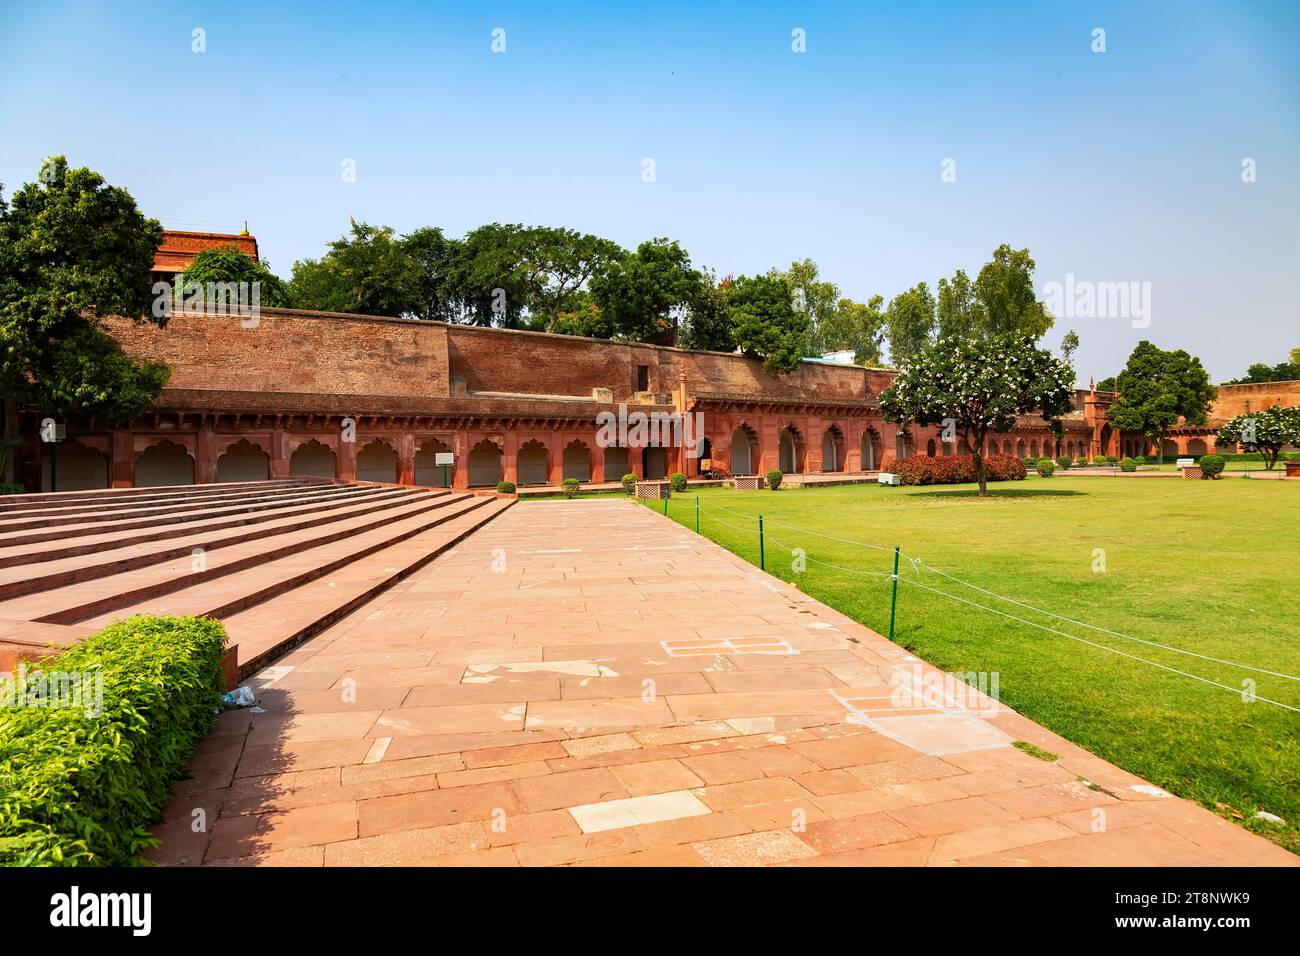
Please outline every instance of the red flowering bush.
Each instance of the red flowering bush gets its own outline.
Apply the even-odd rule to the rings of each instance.
[[[897,474],[902,485],[951,484],[975,482],[976,478],[973,456],[957,455],[934,457],[917,454],[900,460],[886,459],[881,470]],[[1024,462],[1012,455],[996,454],[984,458],[987,481],[1020,480],[1026,477]]]

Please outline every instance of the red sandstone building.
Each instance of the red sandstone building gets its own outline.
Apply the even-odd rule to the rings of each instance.
[[[305,476],[439,486],[492,487],[501,479],[528,485],[559,485],[567,476],[591,483],[617,481],[627,472],[654,479],[677,470],[696,476],[700,463],[679,449],[628,442],[625,447],[600,447],[598,415],[620,408],[668,417],[681,412],[702,414],[705,457],[732,474],[869,472],[899,454],[949,452],[935,429],[900,430],[883,420],[875,401],[895,372],[810,361],[788,376],[772,376],[756,361],[733,355],[550,334],[266,308],[255,324],[230,316],[176,314],[165,328],[117,320],[111,330],[133,354],[166,361],[173,369],[170,382],[145,417],[118,428],[95,422],[68,422],[68,439],[58,447],[58,490],[196,483]],[[1057,439],[1041,419],[1025,416],[1011,433],[990,438],[988,450],[1019,456],[1150,453],[1145,440],[1113,432],[1104,415],[1113,395],[1080,391]],[[1215,420],[1278,402],[1295,404],[1294,383],[1223,387]],[[20,462],[23,483],[49,489],[49,446],[30,441]],[[1214,428],[1176,429],[1169,452],[1201,454],[1213,444]],[[451,452],[454,463],[449,469],[436,465],[438,452]],[[36,412],[30,411],[23,431],[36,434]]]
[[[658,479],[675,470],[696,477],[703,459],[730,474],[871,473],[887,458],[954,453],[933,428],[902,431],[882,419],[876,400],[895,372],[810,360],[789,375],[775,376],[743,356],[559,335],[326,313],[262,309],[256,322],[229,315],[174,315],[165,328],[116,320],[110,328],[130,353],[169,363],[172,379],[144,417],[122,426],[74,420],[57,450],[58,490],[185,484],[305,476],[463,488],[493,487],[502,479],[524,486],[557,485],[570,476],[584,483],[616,482],[626,473]],[[1117,434],[1105,419],[1114,394],[1078,391],[1058,439],[1040,418],[1025,416],[1009,434],[992,436],[987,451],[1021,456],[1151,455],[1155,450],[1143,436]],[[619,414],[619,407],[661,418],[690,413],[704,425],[701,457],[634,438],[609,448],[598,441],[600,413]],[[1222,387],[1209,427],[1176,429],[1167,441],[1166,454],[1204,454],[1213,447],[1216,424],[1251,408],[1300,404],[1300,382]],[[250,235],[167,231],[156,257],[154,278],[172,280],[200,250],[231,243],[256,260],[257,240]],[[18,479],[30,489],[50,490],[51,447],[36,440],[39,412],[29,409],[20,428],[30,438],[18,460]],[[453,466],[439,466],[437,455],[451,452]]]

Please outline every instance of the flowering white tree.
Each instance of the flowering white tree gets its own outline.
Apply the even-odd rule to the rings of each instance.
[[[1273,469],[1284,446],[1300,444],[1300,407],[1283,407],[1275,405],[1265,410],[1240,415],[1223,424],[1218,431],[1218,439],[1239,443],[1249,451],[1262,453],[1267,469]]]
[[[1037,347],[1033,336],[1019,332],[983,336],[946,336],[925,347],[906,364],[895,382],[879,396],[879,405],[886,420],[899,425],[939,426],[950,429],[973,459],[981,497],[988,494],[983,450],[988,435],[1011,431],[1020,415],[1037,413],[1056,430],[1061,416],[1071,410],[1074,372],[1069,363]]]

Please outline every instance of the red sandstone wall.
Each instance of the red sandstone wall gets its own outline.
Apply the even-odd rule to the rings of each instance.
[[[1300,381],[1217,386],[1218,395],[1209,417],[1211,425],[1218,424],[1245,413],[1248,403],[1251,411],[1260,411],[1277,404],[1285,407],[1300,406]]]
[[[255,328],[245,328],[238,317],[173,315],[165,328],[113,319],[108,326],[129,353],[170,363],[173,373],[167,387],[177,389],[391,395],[431,398],[448,396],[447,330],[442,324],[332,317],[263,309]]]
[[[603,343],[580,337],[518,332],[463,326],[447,327],[450,375],[463,378],[470,392],[482,391],[577,396],[590,396],[594,387],[613,389],[615,401],[628,401],[636,387],[636,364],[652,364],[657,350],[614,343]],[[665,391],[656,384],[653,374],[650,381],[652,391]]]

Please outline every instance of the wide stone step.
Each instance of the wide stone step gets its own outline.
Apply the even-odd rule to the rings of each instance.
[[[327,544],[297,549],[291,554],[257,566],[193,584],[158,597],[137,602],[126,609],[130,614],[173,615],[200,615],[223,618],[294,589],[474,510],[488,506],[498,500],[493,497],[464,495],[447,507]],[[100,628],[126,615],[120,612],[111,612],[84,619],[85,625]]]
[[[41,514],[0,515],[0,536],[23,533],[42,528],[58,528],[68,530],[79,528],[89,528],[109,522],[117,523],[148,518],[157,516],[256,504],[325,493],[316,486],[289,486],[266,489],[247,489],[231,494],[157,499],[151,499],[126,505],[97,505],[90,508],[79,507],[74,510]],[[340,492],[346,486],[334,486]]]
[[[342,485],[319,488],[309,486],[270,496],[251,495],[242,501],[216,504],[212,507],[141,516],[106,516],[104,520],[90,520],[43,530],[20,530],[4,533],[0,540],[3,545],[10,546],[56,540],[110,532],[119,532],[184,523],[214,517],[249,513],[285,507],[295,502],[326,501],[341,497],[347,497],[365,491],[364,487]]]
[[[411,494],[413,489],[390,486],[340,486],[350,489],[349,493],[329,496],[325,498],[291,499],[270,507],[259,507],[251,512],[230,514],[219,508],[214,517],[212,512],[189,515],[184,523],[147,524],[137,529],[114,529],[101,527],[96,533],[80,536],[69,543],[59,540],[38,543],[45,547],[34,547],[17,543],[9,539],[0,539],[0,568],[39,563],[86,554],[110,548],[180,537],[201,530],[218,530],[262,523],[287,515],[311,512],[323,505],[356,500],[383,494]]]
[[[0,498],[0,513],[31,511],[41,511],[54,507],[81,507],[98,502],[111,504],[153,497],[198,496],[252,488],[337,484],[335,480],[297,477],[296,478],[217,483],[94,490],[74,492],[52,492],[11,495]]]
[[[247,678],[296,645],[318,633],[434,560],[514,504],[514,499],[483,498],[486,503],[460,517],[365,557],[286,593],[223,619],[231,644],[237,648],[239,680]]]
[[[206,582],[380,528],[392,529],[404,521],[450,506],[467,496],[420,494],[397,500],[397,506],[378,514],[371,512],[312,524],[304,529],[287,531],[212,551],[203,545],[202,563],[198,566],[192,552],[140,568],[0,601],[0,618],[22,618],[46,623],[67,624],[138,604],[161,595]]]
[[[167,539],[96,550],[34,565],[20,565],[0,569],[0,600],[107,577],[179,558],[191,560],[195,547],[210,553],[225,548],[293,532],[302,532],[318,527],[324,530],[334,522],[375,515],[407,506],[411,501],[445,497],[447,492],[436,490],[385,488],[365,496],[360,496],[324,507],[297,508],[287,515],[271,515],[262,523],[246,525],[221,533],[192,525],[184,526],[185,534]]]

